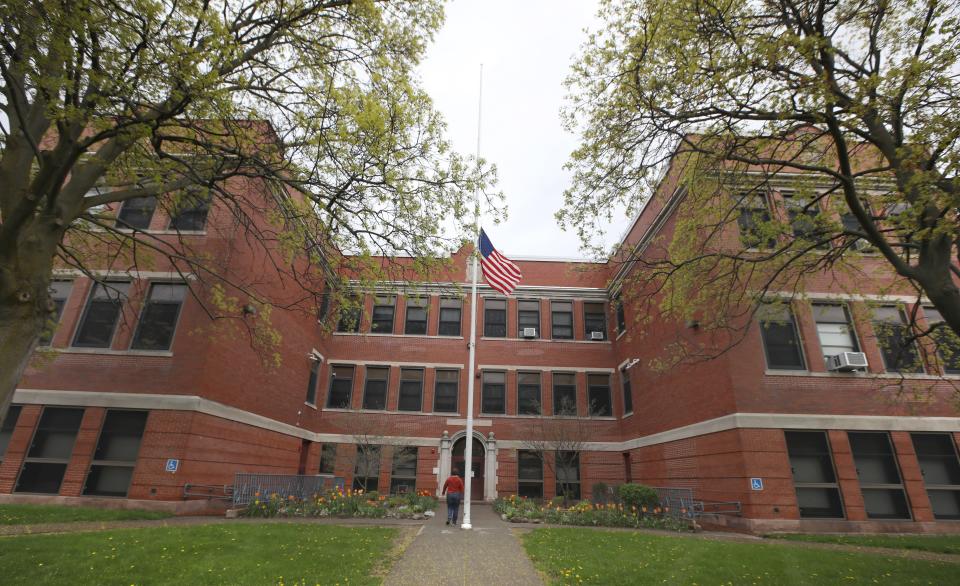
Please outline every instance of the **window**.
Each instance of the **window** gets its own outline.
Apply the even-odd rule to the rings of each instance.
[[[551,334],[553,339],[573,339],[573,313],[572,302],[557,302],[555,301],[551,303]]]
[[[621,376],[623,388],[623,394],[624,414],[628,414],[633,412],[632,393],[629,375],[627,369],[621,369]]]
[[[131,481],[148,415],[147,411],[108,410],[101,431],[94,457],[83,490],[83,495],[126,497]]]
[[[848,435],[868,518],[873,519],[910,519],[910,514],[905,493],[888,433],[884,432],[848,432]]]
[[[311,360],[307,391],[306,393],[305,402],[312,405],[316,405],[316,397],[318,378],[321,363],[317,360]]]
[[[543,463],[538,453],[534,451],[524,450],[517,450],[518,464],[518,488],[517,492],[518,496],[535,499],[543,499]]]
[[[949,433],[915,433],[911,436],[935,519],[960,520],[960,464],[953,439]]]
[[[796,491],[800,518],[843,518],[843,512],[840,494],[826,433],[817,431],[786,431],[785,435],[788,453]]]
[[[125,228],[141,230],[149,229],[152,218],[157,205],[157,201],[155,196],[146,196],[125,200],[122,204],[115,224],[117,228]]]
[[[847,307],[842,304],[813,304],[813,313],[823,356],[825,361],[825,365],[829,366],[832,357],[845,352],[859,352],[859,347]]]
[[[358,445],[353,486],[354,490],[363,490],[367,492],[377,491],[379,483],[380,459],[380,446],[366,445]]]
[[[399,494],[414,493],[416,490],[416,481],[418,457],[418,449],[415,447],[399,447],[394,450],[392,469],[391,484],[390,490],[391,494]]]
[[[17,423],[22,407],[19,405],[11,405],[8,410],[5,418],[0,426],[0,463],[2,461]]]
[[[739,211],[738,222],[741,244],[746,248],[775,248],[776,242],[771,221],[771,215],[764,196],[760,195],[740,194],[738,207]]]
[[[915,343],[911,338],[909,327],[902,310],[896,307],[881,307],[876,309],[873,318],[873,325],[887,372],[918,373],[923,371]]]
[[[539,337],[540,333],[540,304],[538,300],[520,300],[518,303],[518,335],[523,337],[525,328],[533,328],[535,333],[534,337]]]
[[[500,414],[505,414],[505,372],[492,372],[484,371],[482,377],[482,396],[481,405],[483,413]]]
[[[554,415],[577,415],[576,381],[573,373],[553,373],[552,377],[553,381],[553,389]]]
[[[84,413],[84,409],[45,407],[42,414],[17,482],[15,492],[24,492],[54,494],[58,493],[72,453],[75,441]]]
[[[506,337],[506,300],[500,299],[484,299],[484,329],[483,336],[488,337]]]
[[[422,411],[423,369],[407,368],[403,368],[401,371],[398,406],[398,411]]]
[[[960,374],[960,339],[947,324],[943,325],[932,332],[931,336],[937,347],[937,355],[946,374]],[[927,322],[932,325],[945,322],[938,310],[932,307],[923,307]]]
[[[72,286],[72,281],[51,281],[49,289],[50,300],[54,308],[48,318],[48,326],[41,335],[37,345],[44,346],[50,345],[53,335],[62,315],[67,300],[68,300]]]
[[[376,296],[373,311],[371,327],[371,332],[393,334],[393,328],[395,308],[395,297],[391,296]]]
[[[185,231],[203,231],[206,226],[210,200],[208,195],[202,194],[192,194],[185,197],[181,200],[172,214],[168,228],[172,230]]]
[[[436,370],[435,395],[433,407],[433,412],[453,413],[457,413],[458,403],[458,386],[460,375],[459,371],[455,370]]]
[[[73,345],[79,347],[107,348],[111,346],[116,326],[123,302],[127,295],[130,283],[124,282],[110,282],[108,283],[95,283],[92,290],[75,336]]]
[[[175,329],[186,291],[186,284],[153,283],[150,288],[150,292],[142,312],[132,344],[132,349],[157,350],[166,350],[170,349]]]
[[[324,443],[322,446],[320,458],[319,468],[318,472],[321,474],[334,474],[335,468],[337,449],[337,444],[331,443]]]
[[[541,376],[539,372],[522,372],[518,374],[518,414],[523,415],[539,415],[541,412]]]
[[[458,298],[440,298],[439,328],[438,334],[442,336],[461,336],[462,309],[462,300]]]
[[[817,243],[816,248],[820,249],[829,248],[830,242],[823,237],[823,233],[817,225],[819,210],[817,203],[805,198],[796,196],[789,192],[783,192],[782,196],[794,238],[810,244]]]
[[[604,303],[584,303],[584,329],[586,339],[591,340],[595,339],[593,335],[596,331],[601,334],[600,340],[606,339],[606,321]]]
[[[330,293],[321,293],[320,296],[320,305],[318,309],[317,316],[318,322],[325,322],[329,311],[330,303]]]
[[[614,299],[614,303],[616,315],[617,330],[618,334],[626,331],[626,321],[624,304],[619,294]]]
[[[362,313],[362,302],[361,298],[353,297],[343,302],[339,309],[339,317],[336,332],[348,332],[355,333],[359,332]]]
[[[844,231],[852,233],[864,233],[864,230],[856,216],[851,212],[841,214],[841,223]],[[846,236],[845,241],[849,242],[852,238],[853,241],[851,245],[853,249],[866,253],[876,251],[867,239],[852,235]],[[868,207],[866,212],[870,213]]]
[[[572,451],[557,451],[556,456],[556,495],[563,496],[568,500],[579,500],[581,497],[580,480],[580,470],[579,453]]]
[[[331,369],[331,376],[327,404],[327,408],[350,408],[351,402],[354,370],[354,366],[333,366]]]
[[[768,368],[776,370],[805,370],[805,365],[798,335],[791,309],[788,305],[767,304],[760,309],[760,320],[763,342]]]
[[[612,416],[612,405],[609,380],[609,375],[603,374],[588,374],[588,391],[589,411],[590,415],[603,416]]]
[[[427,299],[419,298],[407,298],[406,303],[406,313],[405,334],[422,335],[427,335]],[[392,326],[392,317],[391,319],[391,328]]]
[[[366,380],[364,388],[363,408],[371,410],[385,410],[386,406],[389,371],[389,367],[372,367],[368,366],[366,369]]]

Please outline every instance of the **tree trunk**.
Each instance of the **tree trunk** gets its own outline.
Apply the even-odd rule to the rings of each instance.
[[[941,314],[945,323],[960,337],[960,290],[955,283],[950,266],[953,256],[953,243],[951,239],[945,236],[940,236],[922,244],[917,269],[917,281],[934,306]]]
[[[40,336],[53,309],[49,294],[49,288],[55,251],[64,231],[57,228],[53,217],[42,215],[22,227],[15,246],[8,250],[0,251],[0,422],[5,416],[15,391]]]
[[[37,312],[34,303],[0,303],[0,421],[4,420],[15,390],[26,367],[45,324],[44,313]]]

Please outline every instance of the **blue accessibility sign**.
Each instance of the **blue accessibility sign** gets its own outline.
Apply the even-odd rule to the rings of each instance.
[[[167,459],[165,467],[166,472],[174,473],[178,471],[179,465],[179,459]]]
[[[755,477],[750,479],[751,485],[751,489],[755,491],[759,491],[763,490],[763,482],[762,478]]]

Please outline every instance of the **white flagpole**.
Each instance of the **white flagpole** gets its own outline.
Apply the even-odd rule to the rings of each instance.
[[[475,381],[476,339],[476,326],[478,309],[477,304],[477,290],[479,266],[480,206],[479,192],[475,190],[475,216],[476,230],[472,263],[471,322],[471,328],[469,348],[468,386],[466,423],[466,431],[464,459],[464,515],[462,529],[471,529],[472,466],[473,418]],[[476,154],[479,168],[482,103],[482,82],[483,66],[481,63],[478,104],[477,148]]]

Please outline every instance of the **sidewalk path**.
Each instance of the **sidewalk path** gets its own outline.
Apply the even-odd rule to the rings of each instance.
[[[541,586],[543,582],[508,523],[502,521],[488,504],[472,504],[472,530],[467,530],[445,525],[446,513],[445,503],[441,503],[434,518],[425,524],[416,538],[393,567],[384,582],[384,586],[429,586],[503,584],[514,586]]]

